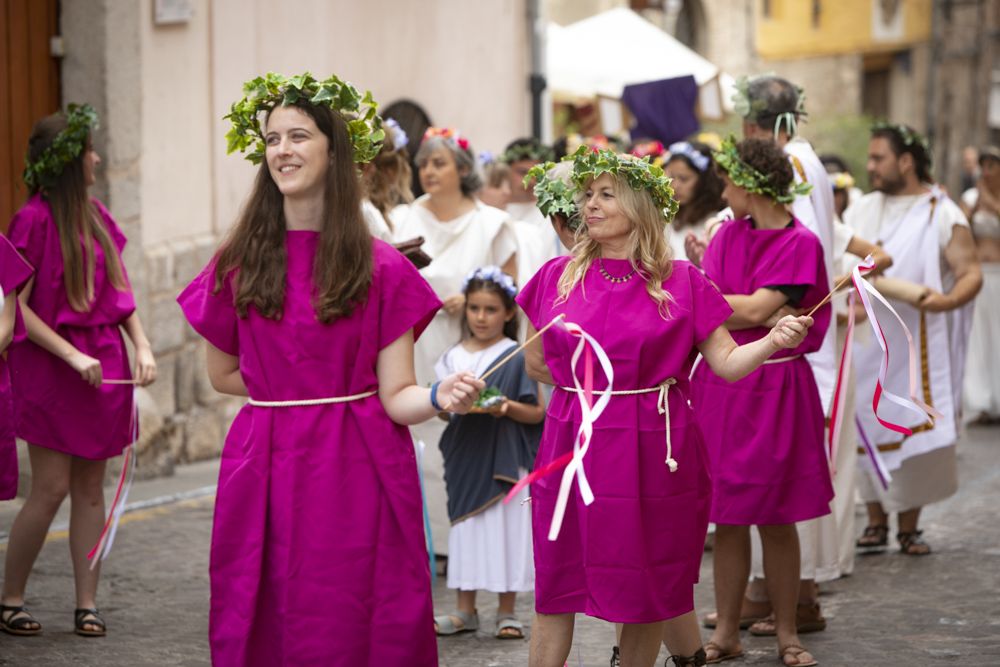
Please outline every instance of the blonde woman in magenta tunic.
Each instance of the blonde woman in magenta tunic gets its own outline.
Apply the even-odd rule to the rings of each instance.
[[[437,665],[429,564],[423,530],[421,497],[414,450],[405,425],[429,419],[437,413],[430,389],[416,386],[413,373],[413,344],[442,304],[409,261],[389,245],[370,236],[360,210],[360,193],[345,121],[330,108],[303,103],[276,107],[265,120],[266,155],[245,211],[214,260],[181,294],[178,300],[191,326],[208,341],[208,377],[219,392],[251,398],[234,420],[223,449],[212,538],[210,640],[214,665],[348,665],[366,667]],[[326,297],[317,261],[326,254],[331,266],[349,267],[348,279],[368,272],[370,278],[350,300],[350,310],[334,315],[318,309]],[[442,381],[436,399],[455,411],[467,411],[483,383],[455,374]],[[252,259],[250,250],[262,236],[286,262],[277,266]],[[326,193],[335,187],[342,208],[326,208]],[[305,405],[303,399],[350,398],[345,402]],[[339,239],[339,255],[328,257],[332,240]],[[261,401],[292,401],[292,405],[261,405]]]
[[[6,237],[0,235],[0,316],[0,501],[15,498],[18,481],[18,464],[15,439],[15,424],[13,399],[6,359],[3,354],[12,342],[23,340],[26,334],[18,305],[18,292],[27,282],[33,274],[32,268],[20,255]]]
[[[576,612],[623,624],[620,641],[623,664],[652,666],[664,639],[677,665],[705,665],[693,599],[707,527],[711,490],[707,457],[699,427],[688,405],[688,374],[699,350],[714,369],[734,380],[752,371],[781,348],[796,345],[805,334],[809,318],[786,318],[764,339],[738,348],[724,325],[731,312],[724,299],[693,265],[683,261],[671,262],[664,229],[668,222],[647,190],[632,190],[623,174],[582,175],[580,209],[586,226],[573,257],[555,258],[543,266],[516,298],[531,323],[529,336],[561,314],[593,336],[606,351],[614,369],[614,391],[652,390],[645,394],[613,395],[597,423],[583,464],[596,500],[587,507],[573,484],[560,534],[553,542],[548,539],[562,473],[541,477],[530,486],[536,572],[536,618],[532,627],[531,666],[561,667],[569,655]],[[535,379],[557,386],[548,410],[536,468],[545,466],[572,450],[581,425],[581,407],[573,386],[571,359],[578,340],[565,330],[554,326],[527,350],[528,370]],[[670,450],[664,416],[658,409],[660,386],[666,389],[670,423]],[[607,378],[595,362],[594,392],[607,388]],[[677,470],[672,473],[664,458],[672,458]]]
[[[66,164],[50,185],[35,190],[26,204],[13,216],[8,232],[10,240],[36,273],[18,295],[28,338],[10,347],[8,361],[16,409],[16,434],[28,443],[33,488],[11,528],[7,552],[0,622],[4,630],[22,634],[40,631],[39,623],[26,620],[27,611],[9,612],[23,605],[28,577],[53,517],[67,494],[71,496],[70,545],[76,583],[77,633],[100,636],[106,629],[95,607],[100,565],[91,568],[86,554],[97,543],[105,521],[103,487],[106,460],[119,454],[132,442],[133,424],[132,386],[104,384],[104,379],[133,379],[121,329],[128,334],[136,348],[136,383],[146,385],[156,378],[155,361],[135,309],[135,303],[121,256],[126,240],[105,206],[86,195],[100,161],[88,138],[78,154]],[[29,163],[35,162],[67,127],[66,116],[57,113],[36,123],[29,141]],[[61,244],[61,235],[80,239],[80,245],[67,256]]]

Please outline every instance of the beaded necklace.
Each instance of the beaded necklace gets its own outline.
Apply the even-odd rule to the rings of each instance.
[[[626,274],[622,276],[612,276],[604,267],[602,258],[598,258],[598,267],[599,271],[604,278],[612,283],[618,284],[629,281],[636,271],[634,267]]]

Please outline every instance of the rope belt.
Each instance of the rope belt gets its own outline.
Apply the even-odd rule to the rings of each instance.
[[[279,401],[262,401],[251,398],[248,399],[248,404],[258,407],[278,408],[285,407],[289,407],[312,406],[350,402],[364,399],[376,395],[379,391],[377,389],[365,392],[348,396],[331,397],[311,399]]]
[[[678,469],[678,464],[672,456],[672,448],[670,414],[668,402],[669,390],[672,385],[676,384],[676,378],[668,378],[657,386],[648,388],[632,390],[614,390],[610,391],[610,396],[624,396],[637,395],[658,392],[657,403],[658,413],[664,415],[666,434],[666,456],[665,463],[673,473]],[[575,387],[566,387],[561,386],[557,388],[570,393],[583,393]],[[594,394],[608,394],[604,391],[595,391]]]

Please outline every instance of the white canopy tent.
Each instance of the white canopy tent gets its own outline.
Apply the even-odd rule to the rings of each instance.
[[[732,108],[730,98],[734,80],[716,66],[630,9],[616,8],[563,27],[550,22],[546,32],[547,84],[554,98],[592,97],[599,95],[620,98],[626,85],[642,83],[692,75],[699,87],[699,105],[702,118],[719,118]]]

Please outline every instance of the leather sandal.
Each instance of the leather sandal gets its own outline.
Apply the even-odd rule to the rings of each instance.
[[[522,623],[512,616],[497,617],[495,636],[498,639],[524,639],[524,627]]]
[[[778,658],[781,663],[787,667],[813,667],[819,664],[815,659],[805,662],[799,662],[799,655],[809,652],[803,647],[795,644],[791,644],[780,649]],[[787,656],[796,659],[795,663],[790,665],[786,660]]]
[[[716,643],[709,641],[704,646],[702,650],[706,653],[706,660],[705,664],[715,664],[734,659],[740,658],[744,656],[744,651],[741,647],[731,652],[727,652]],[[707,658],[707,651],[713,651],[717,653],[716,657],[711,659]]]
[[[75,625],[74,632],[78,635],[88,637],[102,637],[106,635],[106,626],[104,621],[100,617],[97,608],[77,608],[74,613]],[[99,629],[89,629],[84,626],[95,626]]]
[[[856,549],[862,553],[879,553],[885,550],[888,545],[888,537],[889,529],[887,525],[882,524],[866,526],[861,537],[856,540]]]
[[[931,554],[931,548],[921,537],[923,530],[914,530],[916,531],[905,532],[901,531],[897,533],[897,539],[900,545],[900,552],[906,555],[913,556],[923,556]]]
[[[610,667],[621,667],[621,663],[620,650],[617,645],[613,646],[612,653],[610,661]]]
[[[41,633],[42,629],[40,624],[23,605],[0,605],[0,630],[12,635],[21,636],[33,636]]]
[[[797,634],[804,634],[822,631],[826,629],[826,620],[823,616],[818,602],[814,603],[798,604],[796,611]],[[773,613],[749,626],[749,633],[756,636],[776,636],[776,619]]]
[[[476,631],[479,627],[479,621],[477,613],[470,614],[457,610],[447,614],[434,617],[435,631],[438,636],[448,636],[458,634],[463,632]],[[460,621],[461,625],[456,623],[455,618]]]
[[[707,664],[707,656],[704,648],[699,648],[692,656],[686,656],[672,655],[664,662],[664,667],[669,667],[669,662],[673,661],[675,667],[701,667]]]

